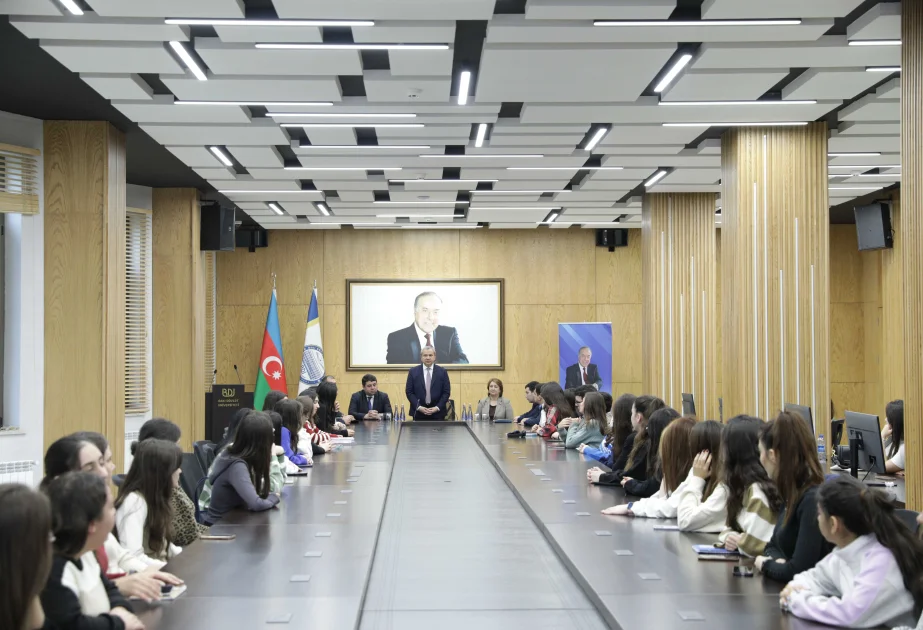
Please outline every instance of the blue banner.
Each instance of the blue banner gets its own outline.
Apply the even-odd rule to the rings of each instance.
[[[596,386],[599,391],[612,393],[612,323],[559,323],[559,377],[561,385],[565,389],[587,384]]]

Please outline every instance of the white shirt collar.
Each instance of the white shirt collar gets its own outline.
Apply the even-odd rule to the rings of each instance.
[[[414,325],[420,344],[421,351],[427,344],[425,335],[428,334],[423,331],[419,327],[415,321]],[[430,343],[435,349],[435,329],[430,335]]]

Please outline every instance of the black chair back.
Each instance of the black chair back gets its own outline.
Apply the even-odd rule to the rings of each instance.
[[[906,509],[895,509],[895,515],[914,532],[917,532],[918,528],[917,518],[920,513],[915,511]]]
[[[203,471],[207,472],[214,460],[215,455],[214,451],[215,445],[212,441],[205,440],[194,442],[193,449],[196,456]]]
[[[195,495],[195,490],[200,481],[205,475],[205,473],[199,463],[197,456],[193,453],[183,453],[180,481],[181,487],[190,499],[194,499]]]

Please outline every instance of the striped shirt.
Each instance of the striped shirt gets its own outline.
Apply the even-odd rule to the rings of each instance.
[[[755,557],[762,554],[766,545],[772,537],[778,515],[771,510],[766,495],[758,483],[754,483],[745,491],[743,499],[743,507],[737,515],[736,520],[741,529],[741,537],[738,543],[739,551],[746,556]],[[718,538],[723,543],[730,534],[735,533],[733,529],[726,527]]]

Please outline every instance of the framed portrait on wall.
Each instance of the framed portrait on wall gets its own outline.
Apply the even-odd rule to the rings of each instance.
[[[348,369],[405,369],[420,362],[420,352],[424,346],[431,345],[437,352],[437,363],[448,369],[503,369],[504,303],[503,279],[417,280],[373,280],[347,279],[347,341]]]

